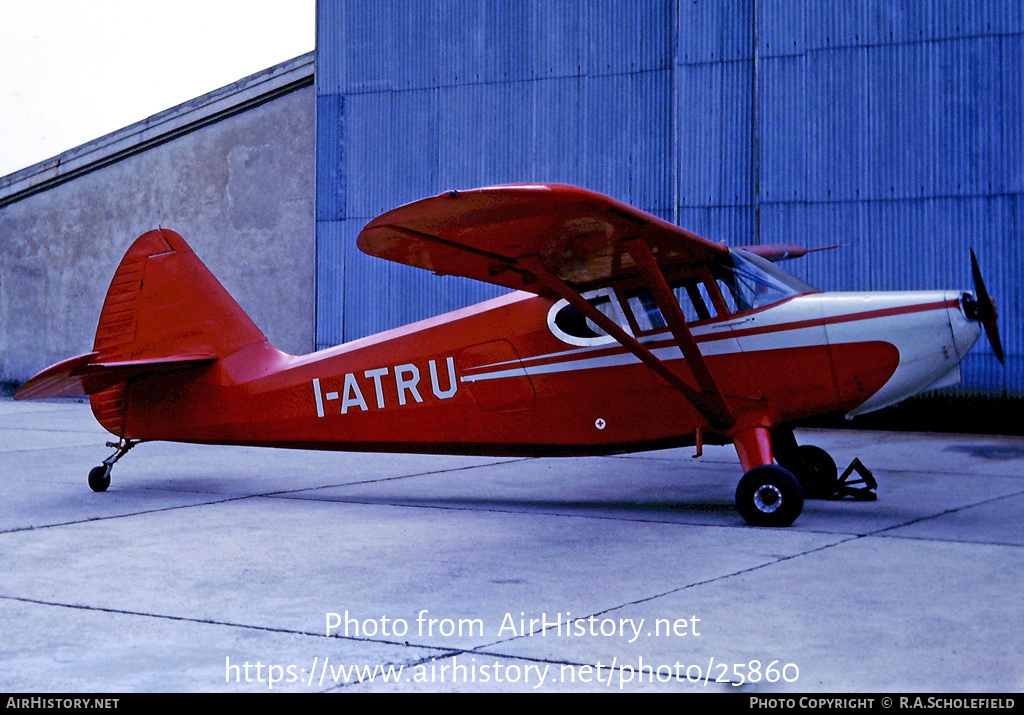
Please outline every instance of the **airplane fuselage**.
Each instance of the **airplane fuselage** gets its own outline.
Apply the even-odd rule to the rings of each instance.
[[[730,442],[731,434],[716,433],[687,399],[613,340],[564,334],[551,315],[560,308],[553,300],[526,293],[513,293],[488,302],[303,357],[289,356],[266,343],[246,348],[211,365],[185,392],[170,376],[147,378],[145,390],[133,389],[126,416],[126,437],[134,439],[344,450],[511,455],[600,454],[693,444],[699,429],[705,442]],[[959,291],[887,293],[806,293],[760,308],[693,322],[689,327],[728,404],[743,420],[735,428],[786,424],[824,413],[859,413],[883,407],[929,387],[958,378],[958,365],[980,334],[980,326],[965,317]],[[666,329],[642,330],[627,301],[614,299],[614,315],[644,345],[683,376],[689,375],[683,357]]]

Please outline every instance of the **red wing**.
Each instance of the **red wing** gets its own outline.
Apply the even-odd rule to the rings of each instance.
[[[519,290],[539,292],[543,289],[519,263],[520,258],[537,257],[551,274],[578,289],[597,287],[636,273],[634,263],[623,247],[624,240],[640,237],[647,242],[660,266],[707,263],[728,250],[722,246],[607,196],[568,185],[550,184],[520,184],[449,192],[396,208],[372,220],[358,236],[358,247],[367,254],[446,275],[463,276]]]

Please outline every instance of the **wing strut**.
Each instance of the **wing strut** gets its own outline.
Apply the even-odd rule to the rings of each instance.
[[[625,248],[633,259],[685,359],[687,365],[700,387],[705,408],[721,423],[730,427],[735,424],[735,420],[725,402],[724,397],[709,369],[692,334],[686,324],[686,319],[679,304],[647,243],[637,237],[625,242]]]
[[[522,257],[517,262],[548,290],[562,298],[614,339],[673,387],[679,390],[684,396],[708,421],[716,431],[727,431],[735,425],[735,421],[713,379],[682,317],[678,304],[674,308],[681,319],[681,333],[688,344],[687,348],[680,345],[687,362],[701,386],[701,390],[695,389],[671,367],[661,360],[614,321],[597,309],[578,292],[547,270],[536,256]],[[660,270],[655,265],[655,272],[666,290],[672,295]],[[653,295],[657,296],[657,286],[649,287]],[[713,386],[714,390],[708,391],[707,385]],[[631,250],[630,254],[640,264],[636,257]],[[663,309],[663,314],[669,316],[668,312]]]

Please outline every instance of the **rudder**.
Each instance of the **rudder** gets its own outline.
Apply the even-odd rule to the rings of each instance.
[[[211,354],[222,358],[250,344],[267,341],[266,337],[198,258],[180,235],[168,229],[159,229],[143,234],[128,250],[115,273],[102,308],[93,349],[100,362],[150,359],[179,354]]]

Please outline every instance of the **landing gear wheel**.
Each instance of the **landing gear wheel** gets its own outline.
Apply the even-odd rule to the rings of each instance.
[[[835,494],[838,484],[838,471],[836,463],[824,449],[811,445],[803,445],[797,448],[798,465],[783,465],[795,474],[799,479],[805,494],[806,498],[827,499]]]
[[[90,488],[95,492],[103,492],[108,488],[111,480],[110,475],[110,465],[100,465],[91,470],[88,477],[88,483]]]
[[[736,503],[738,511],[747,523],[754,526],[782,527],[791,525],[801,513],[804,500],[804,493],[799,481],[787,469],[774,465],[765,465],[749,470],[739,482],[736,492]]]

